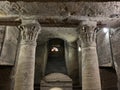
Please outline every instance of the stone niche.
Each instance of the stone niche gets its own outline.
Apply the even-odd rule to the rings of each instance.
[[[41,81],[40,90],[72,90],[72,79],[68,76],[61,73],[53,73],[46,75]]]
[[[0,65],[10,65],[10,66],[14,65],[16,54],[16,53],[18,46],[18,40],[19,32],[17,28],[12,26],[0,26]]]
[[[99,66],[104,67],[112,67],[113,64],[112,59],[111,47],[110,42],[110,33],[108,32],[105,33],[103,30],[101,30],[97,32],[97,50],[98,56]]]

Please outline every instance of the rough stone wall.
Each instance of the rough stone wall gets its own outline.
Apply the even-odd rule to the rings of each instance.
[[[57,16],[55,15],[62,16],[78,15],[83,16],[92,16],[90,17],[98,16],[102,16],[113,17],[117,15],[119,16],[120,7],[119,6],[120,2],[51,2],[47,3],[37,2],[23,2],[21,1],[15,2],[1,1],[0,4],[0,14],[7,15],[5,14],[9,15],[14,14],[33,15],[39,15],[37,14],[44,16],[44,15],[46,16],[50,15],[48,16]]]
[[[13,87],[12,87],[14,83],[14,73],[13,69],[14,69],[16,68],[11,67],[15,65],[16,59],[16,55],[18,47],[18,41],[19,31],[15,28],[17,27],[8,26],[10,27],[6,26],[2,26],[1,30],[0,34],[1,32],[0,36],[1,48],[0,53],[1,51],[0,56],[0,90],[13,90]],[[4,34],[5,32],[5,35],[2,34]],[[4,33],[3,32],[4,30]]]
[[[0,61],[0,65],[14,65],[16,56],[16,54],[18,46],[17,47],[18,43],[18,40],[19,32],[16,27],[12,27],[8,26],[5,28],[5,34],[3,40],[3,45],[1,50]]]
[[[73,80],[73,84],[77,85],[78,84],[79,86],[79,74],[78,61],[78,52],[77,43],[75,42],[71,43],[68,43],[67,47],[68,49],[68,62],[67,60],[68,64],[68,68],[69,66],[68,70],[69,74]]]
[[[114,64],[116,70],[118,81],[118,83],[117,84],[119,89],[118,90],[120,89],[120,60],[119,62],[120,58],[120,49],[119,51],[120,47],[120,29],[119,28],[115,30],[114,30],[112,34],[111,40],[112,44],[112,50],[113,54]]]
[[[1,54],[1,53],[3,46],[5,35],[6,27],[5,26],[1,26],[0,29],[0,56]]]
[[[114,31],[111,38],[112,46],[113,56],[114,62],[115,60],[115,65],[117,65],[117,67],[120,67],[120,61],[119,63],[120,57],[120,49],[119,51],[120,47],[120,29],[119,29],[115,31]]]
[[[35,90],[38,88],[40,88],[40,83],[44,75],[45,71],[44,72],[45,68],[45,65],[47,57],[47,53],[46,49],[47,51],[46,43],[40,44],[39,45],[39,41],[36,49],[36,55],[35,68],[35,87],[36,89]]]
[[[99,64],[99,66],[107,67],[111,67],[113,63],[111,53],[110,39],[110,37],[109,32],[104,33],[104,32],[105,31],[101,30],[97,32],[97,49]]]
[[[120,47],[119,47],[120,45],[119,44],[120,32],[118,32],[114,33],[111,37],[111,34],[105,33],[102,30],[98,32],[97,35],[97,48],[98,54],[99,64],[101,68],[100,69],[101,82],[102,86],[102,90],[118,90],[117,87],[117,74],[115,70],[116,69],[111,68],[113,67],[113,62],[112,57],[117,64],[118,66],[119,62],[119,56],[120,54],[119,49]],[[111,39],[111,44],[112,44],[110,47],[110,41]],[[109,32],[111,33],[111,31]],[[116,62],[117,60],[118,62]]]

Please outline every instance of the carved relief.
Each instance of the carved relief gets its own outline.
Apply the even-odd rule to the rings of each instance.
[[[11,11],[17,14],[21,14],[24,13],[24,14],[28,11],[22,6],[23,5],[17,2],[13,2],[12,4],[11,2]]]
[[[10,2],[6,1],[1,1],[0,4],[0,12],[4,13],[3,12],[6,14],[9,14],[10,6]]]
[[[83,47],[86,46],[95,46],[96,36],[96,26],[95,25],[97,24],[92,25],[91,22],[89,22],[81,24],[79,29],[80,29],[79,33],[81,34],[79,36]],[[89,25],[89,23],[90,23],[90,24]]]
[[[2,11],[2,15],[6,15],[15,14],[23,14],[24,12],[24,15],[27,11],[22,5],[22,3],[14,2],[5,1],[1,1],[0,4],[0,15]]]
[[[25,42],[36,42],[36,40],[40,31],[40,25],[37,23],[26,23],[28,24],[21,25],[18,27],[21,31],[21,40]]]

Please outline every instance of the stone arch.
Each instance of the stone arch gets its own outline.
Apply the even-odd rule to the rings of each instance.
[[[43,78],[41,81],[41,90],[55,90],[53,89],[58,90],[72,90],[72,79],[67,75],[60,73],[52,73],[50,74],[49,74],[44,77]]]

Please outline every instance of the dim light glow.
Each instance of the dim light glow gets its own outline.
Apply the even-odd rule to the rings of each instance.
[[[109,28],[105,28],[107,27],[103,28],[103,32],[106,33],[109,31]]]
[[[58,52],[59,51],[57,47],[54,47],[50,50],[53,52]]]
[[[79,46],[78,51],[81,51],[81,47],[80,48]]]
[[[63,90],[63,89],[58,87],[54,87],[49,90]]]

